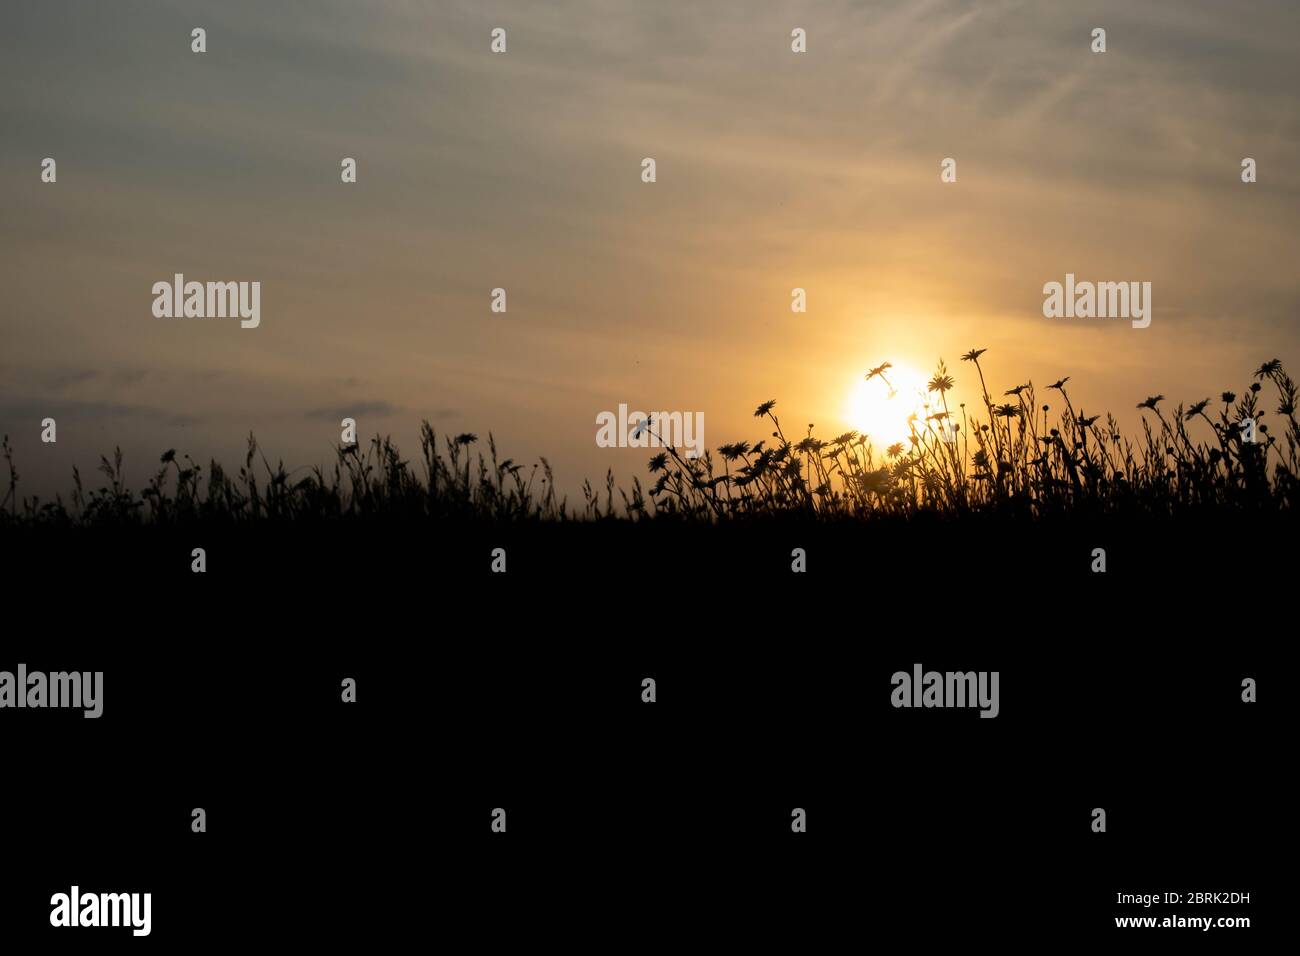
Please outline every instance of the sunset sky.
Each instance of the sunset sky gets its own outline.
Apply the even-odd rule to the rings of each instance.
[[[977,383],[960,353],[980,346],[991,390],[1070,377],[1074,407],[1138,423],[1137,403],[1152,393],[1187,403],[1245,387],[1258,364],[1274,357],[1300,371],[1300,55],[1300,3],[1279,2],[670,2],[59,2],[9,4],[0,33],[0,276],[0,431],[11,435],[26,494],[68,491],[73,463],[85,473],[117,443],[138,486],[166,448],[241,463],[248,432],[291,468],[329,462],[343,416],[356,417],[362,434],[391,433],[411,456],[422,417],[444,432],[494,433],[504,455],[527,461],[547,455],[570,494],[584,477],[645,475],[645,450],[596,447],[596,414],[629,407],[704,412],[706,445],[766,437],[751,412],[771,398],[790,435],[812,421],[823,438],[854,427],[848,399],[865,370],[886,360],[928,376],[942,356],[958,383],[950,401],[977,400]],[[177,272],[192,280],[261,281],[261,325],[153,317],[151,286]],[[1043,318],[1043,285],[1069,273],[1091,281],[1151,281],[1155,315],[1147,330],[1120,320]],[[341,158],[357,158],[358,183],[340,183]],[[40,443],[40,420],[58,420],[58,444]],[[492,28],[507,29],[508,53],[489,52]],[[507,289],[508,313],[489,311],[492,288]],[[1258,183],[1241,183],[1242,157],[1258,161]],[[58,183],[40,182],[42,158],[57,159]],[[1090,53],[1092,28],[1106,28],[1108,52]],[[793,287],[807,289],[807,314],[790,312]],[[207,53],[190,52],[192,28],[207,29]],[[791,53],[790,31],[806,29],[808,53]],[[957,159],[957,183],[940,183],[943,158]],[[657,183],[641,182],[642,158],[656,158]]]

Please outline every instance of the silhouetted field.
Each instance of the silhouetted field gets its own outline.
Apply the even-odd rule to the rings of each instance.
[[[754,411],[766,437],[724,445],[693,460],[666,446],[649,459],[650,486],[616,487],[612,472],[598,489],[587,483],[579,503],[559,497],[546,459],[527,466],[500,457],[490,435],[483,451],[472,433],[438,438],[426,421],[416,460],[406,460],[387,437],[339,449],[333,467],[291,472],[267,459],[250,434],[247,456],[235,474],[213,460],[206,469],[169,449],[145,488],[126,486],[120,451],[101,460],[99,485],[89,491],[74,468],[71,492],[50,502],[23,496],[7,437],[8,483],[0,519],[10,564],[58,562],[69,547],[83,554],[129,554],[135,564],[188,572],[188,549],[220,541],[242,568],[292,559],[296,567],[357,565],[430,573],[488,573],[492,548],[506,548],[509,571],[545,576],[589,569],[732,576],[790,570],[794,548],[808,552],[808,572],[930,579],[940,591],[970,573],[1004,576],[1089,572],[1092,548],[1106,548],[1108,574],[1137,576],[1211,569],[1228,560],[1242,573],[1264,576],[1291,566],[1290,542],[1300,471],[1300,429],[1296,417],[1297,387],[1276,359],[1261,366],[1245,389],[1167,409],[1160,394],[1141,401],[1142,430],[1135,438],[1122,434],[1114,417],[1076,413],[1064,378],[1039,395],[1032,384],[1015,386],[996,399],[985,386],[977,349],[962,357],[979,377],[982,409],[948,408],[953,379],[942,363],[929,384],[932,414],[912,419],[910,441],[879,450],[855,431],[825,441],[812,433],[788,436],[770,400]],[[889,379],[888,362],[868,374]]]

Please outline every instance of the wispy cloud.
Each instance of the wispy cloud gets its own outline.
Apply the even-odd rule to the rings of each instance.
[[[306,413],[306,418],[318,420],[338,422],[346,418],[368,417],[373,418],[388,418],[400,413],[401,409],[385,401],[379,400],[368,400],[331,407],[314,409]]]
[[[1220,1],[1072,4],[1046,0],[818,0],[804,4],[621,0],[314,3],[310,9],[254,1],[97,3],[17,4],[0,36],[0,208],[4,208],[1,409],[25,428],[36,411],[207,426],[195,441],[240,440],[251,428],[283,428],[284,455],[312,461],[340,418],[366,416],[394,426],[453,414],[514,447],[569,450],[575,475],[605,470],[586,430],[592,395],[618,388],[709,411],[712,433],[742,432],[746,407],[785,384],[781,400],[825,421],[860,365],[889,357],[927,363],[978,342],[991,345],[990,362],[1029,363],[1051,377],[1096,369],[1117,409],[1147,387],[1206,392],[1205,360],[1298,349],[1300,124],[1291,102],[1300,80],[1294,45],[1300,10],[1292,0],[1251,3],[1248,16]],[[1154,281],[1157,318],[1142,338],[1044,324],[1039,289],[1065,273]],[[149,284],[174,273],[263,281],[263,325],[254,332],[156,320],[149,314]],[[1242,187],[1236,169],[1246,154],[1260,160],[1260,184]],[[810,313],[792,317],[787,304],[792,286],[808,289]],[[41,186],[36,163],[58,157],[59,184]],[[488,312],[489,289],[509,288],[509,314]],[[489,53],[488,30],[508,28],[509,54]],[[204,23],[210,52],[189,53],[189,29]],[[358,159],[358,184],[338,182],[341,157]],[[1108,29],[1109,52],[1087,52],[1092,27]],[[659,182],[639,183],[641,157],[659,160]],[[808,30],[809,53],[789,53],[791,27]],[[958,183],[939,184],[939,160],[957,159]]]

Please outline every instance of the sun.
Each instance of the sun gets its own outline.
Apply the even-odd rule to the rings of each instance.
[[[893,365],[869,381],[861,374],[850,390],[846,404],[845,417],[854,429],[868,436],[876,449],[881,450],[896,442],[907,442],[910,432],[908,420],[914,413],[919,420],[918,430],[923,429],[925,416],[932,410],[928,407],[927,381],[921,373],[905,365]]]

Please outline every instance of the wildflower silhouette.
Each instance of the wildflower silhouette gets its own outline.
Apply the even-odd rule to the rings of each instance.
[[[74,467],[72,493],[49,502],[19,495],[19,475],[7,435],[1,442],[9,480],[0,502],[0,526],[105,526],[282,521],[309,522],[397,515],[406,518],[506,521],[687,518],[713,522],[777,513],[830,518],[914,517],[924,514],[960,516],[1013,508],[1018,521],[1057,515],[1171,515],[1196,511],[1289,512],[1300,503],[1300,425],[1296,421],[1297,386],[1276,358],[1261,364],[1244,392],[1222,391],[1215,410],[1205,398],[1163,415],[1163,394],[1150,395],[1136,407],[1148,411],[1135,438],[1124,434],[1113,416],[1075,411],[1066,388],[1068,375],[1047,387],[1061,392],[1063,407],[1054,423],[1029,382],[1003,391],[1017,401],[994,404],[979,362],[984,349],[972,349],[961,357],[975,366],[984,413],[972,415],[963,402],[956,422],[947,399],[960,384],[941,362],[927,385],[931,398],[925,414],[908,416],[908,437],[878,452],[866,436],[849,430],[826,442],[809,425],[806,434],[788,439],[774,410],[777,400],[764,401],[753,411],[772,431],[755,442],[735,441],[691,459],[656,435],[651,418],[638,423],[638,433],[657,436],[662,447],[648,462],[654,485],[618,488],[610,471],[599,493],[586,481],[576,506],[557,494],[549,461],[541,457],[530,469],[509,459],[499,462],[494,437],[474,456],[478,435],[466,432],[439,442],[427,421],[421,426],[419,465],[405,461],[388,437],[337,448],[333,467],[287,471],[282,462],[272,467],[250,434],[244,464],[232,475],[214,460],[205,469],[170,448],[160,458],[161,467],[138,494],[126,487],[120,448],[99,462],[106,484],[88,492]],[[1265,383],[1278,395],[1276,413],[1263,408]],[[1258,441],[1246,441],[1247,421],[1256,423]],[[885,380],[889,362],[866,373]],[[1263,419],[1276,414],[1276,428]]]
[[[887,397],[891,399],[897,395],[896,390],[885,374],[886,371],[893,366],[890,362],[886,362],[878,366],[869,370],[865,376],[865,381],[870,381],[876,377],[880,377],[890,389]]]

